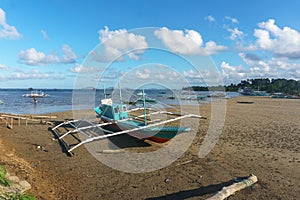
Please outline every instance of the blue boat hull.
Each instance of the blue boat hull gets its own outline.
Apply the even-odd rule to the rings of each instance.
[[[164,126],[160,127],[151,127],[131,132],[128,133],[129,135],[139,139],[146,139],[159,143],[164,143],[175,137],[176,135],[181,133],[190,131],[190,128],[183,127],[167,126]],[[135,121],[128,120],[128,121],[119,122],[105,127],[105,128],[115,132],[119,131],[130,130],[137,128],[143,127],[144,125],[143,123]]]

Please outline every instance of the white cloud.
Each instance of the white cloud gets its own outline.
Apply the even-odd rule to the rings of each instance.
[[[65,77],[63,75],[55,73],[50,72],[46,73],[43,73],[38,70],[34,69],[32,70],[27,72],[21,71],[23,70],[18,70],[10,75],[11,76],[6,77],[7,79],[12,80],[25,80],[42,79],[52,79],[56,80],[61,79],[65,79]]]
[[[203,41],[202,37],[197,31],[191,30],[185,30],[185,32],[184,32],[180,30],[171,30],[165,27],[158,29],[154,33],[157,38],[160,39],[167,48],[176,53],[179,53],[185,55],[209,55],[219,53],[227,49],[225,46],[217,45],[214,41],[210,41],[203,45]]]
[[[226,84],[235,83],[240,81],[241,80],[246,78],[248,74],[252,71],[248,69],[247,69],[240,65],[236,66],[232,66],[228,63],[224,61],[221,63],[222,75],[223,79]]]
[[[59,62],[66,63],[71,63],[75,62],[75,61],[77,58],[77,56],[73,51],[71,47],[65,44],[65,45],[62,46],[63,58],[59,60],[61,61]]]
[[[0,39],[4,38],[11,39],[18,39],[22,37],[22,36],[17,30],[14,26],[8,25],[6,22],[6,14],[4,10],[0,8]]]
[[[153,69],[145,68],[141,70],[136,70],[135,74],[136,76],[136,78],[144,79],[148,79],[153,81],[157,80],[156,81],[160,82],[163,80],[175,80],[173,79],[179,76],[175,71],[173,71],[168,67],[160,65],[158,65],[154,67],[159,69]]]
[[[211,22],[215,22],[215,18],[211,15],[209,15],[205,17],[205,20],[207,20]]]
[[[74,67],[70,68],[70,72],[77,73],[92,73],[96,70],[95,69],[94,67],[83,67],[82,65],[78,64],[77,63]]]
[[[229,16],[225,16],[225,20],[226,19],[232,22],[233,23],[238,23],[238,20],[235,18],[233,18]]]
[[[151,77],[150,73],[145,73],[145,70],[144,72],[136,71],[136,77],[142,79],[147,79]]]
[[[256,43],[257,47],[263,50],[265,50],[269,51],[277,56],[286,57],[290,58],[291,59],[296,59],[300,58],[300,33],[297,31],[289,27],[280,28],[275,24],[275,20],[273,19],[269,19],[268,21],[259,23],[259,25],[258,23],[259,29],[255,29],[254,36],[257,38]]]
[[[244,37],[244,33],[241,31],[237,29],[239,28],[232,28],[234,29],[228,28],[227,31],[231,33],[230,38],[231,40],[242,39]]]
[[[279,78],[296,79],[300,79],[300,75],[299,71],[300,67],[300,63],[290,62],[290,60],[286,58],[274,58],[263,60],[258,56],[254,54],[239,53],[239,55],[244,62],[250,67],[248,68],[244,67],[241,65],[233,66],[228,63],[224,61],[221,63],[222,75],[225,83],[227,84],[241,82],[239,81],[243,79],[254,78]]]
[[[0,64],[0,70],[8,70],[9,68],[9,67],[3,64]]]
[[[223,82],[222,77],[220,72],[212,70],[206,69],[197,70],[193,69],[191,69],[183,72],[183,75],[188,82],[192,85],[205,85],[210,86],[223,85]]]
[[[65,64],[70,63],[74,63],[77,57],[76,55],[68,45],[63,45],[62,47],[63,57],[61,58],[57,56],[57,55],[53,53],[46,55],[46,54],[42,52],[38,52],[36,49],[32,48],[26,50],[22,50],[20,51],[18,56],[19,58],[19,62],[29,65],[33,65],[33,66],[37,65],[54,64],[61,64],[61,63]]]
[[[171,67],[160,64],[148,64],[150,65],[145,65],[134,68],[131,70],[121,75],[122,83],[137,85],[142,85],[151,83],[155,83],[163,85],[170,85],[174,86],[184,84],[184,81],[183,76]]]
[[[40,31],[42,35],[45,40],[48,40],[49,38],[46,31],[44,30],[42,30]]]
[[[99,41],[102,43],[104,52],[100,55],[100,54],[95,55],[97,60],[103,62],[109,62],[115,60],[123,60],[125,55],[126,55],[131,59],[138,60],[140,55],[142,55],[144,52],[148,47],[148,45],[146,41],[144,36],[138,35],[132,33],[128,33],[126,29],[121,29],[113,31],[110,31],[108,27],[105,26],[105,28],[98,31],[99,37]]]

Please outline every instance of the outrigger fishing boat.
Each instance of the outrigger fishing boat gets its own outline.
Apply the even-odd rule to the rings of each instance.
[[[99,120],[100,118],[100,123],[93,123],[85,119],[67,121],[55,126],[52,130],[61,143],[71,155],[72,151],[82,145],[88,143],[98,140],[102,140],[119,135],[126,134],[142,140],[147,139],[159,143],[164,143],[172,139],[178,134],[190,131],[190,128],[186,127],[172,126],[161,126],[168,123],[175,122],[185,118],[193,117],[194,118],[204,118],[194,114],[185,114],[183,115],[163,110],[158,110],[156,111],[150,108],[146,108],[145,92],[142,93],[143,103],[143,107],[139,107],[131,109],[127,109],[127,105],[122,102],[121,88],[120,91],[120,103],[114,103],[111,98],[103,98],[100,105],[94,109]],[[84,135],[85,139],[80,141],[78,144],[72,146],[68,145],[64,139],[66,136],[78,132]],[[67,132],[63,133],[59,131],[59,127],[67,127],[72,127],[72,130],[68,130]],[[164,115],[165,120],[159,119],[158,115]]]
[[[23,97],[40,98],[41,98],[49,96],[50,95],[43,93],[45,92],[40,91],[40,93],[36,92],[38,91],[31,91],[31,93],[23,94]]]

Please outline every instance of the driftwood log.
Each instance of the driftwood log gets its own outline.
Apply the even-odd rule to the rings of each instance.
[[[218,193],[211,197],[206,200],[222,200],[232,195],[236,192],[245,188],[251,186],[258,181],[257,177],[256,176],[252,174],[249,178],[242,180],[241,182],[235,183],[229,186],[225,187],[223,187],[221,191],[218,192]]]

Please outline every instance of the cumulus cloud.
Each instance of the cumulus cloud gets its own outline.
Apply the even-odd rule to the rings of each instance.
[[[299,79],[300,77],[299,68],[300,70],[300,63],[291,62],[288,58],[282,58],[278,57],[276,58],[272,58],[264,60],[255,54],[243,53],[238,53],[241,58],[249,67],[245,67],[241,65],[234,66],[229,64],[228,62],[223,61],[220,66],[222,73],[223,78],[225,83],[227,84],[241,82],[239,81],[243,79],[254,78],[265,78],[263,77],[272,78],[276,78]]]
[[[35,48],[31,48],[26,50],[22,50],[20,51],[18,56],[19,60],[19,62],[29,65],[33,65],[33,66],[37,65],[54,64],[63,64],[74,63],[77,57],[76,55],[68,45],[63,45],[62,47],[62,51],[63,55],[62,58],[53,53],[49,54],[48,55],[42,52],[38,52]]]
[[[207,20],[211,22],[215,22],[215,18],[211,15],[209,15],[205,17],[205,20]]]
[[[68,70],[73,73],[92,73],[96,70],[95,69],[94,67],[85,67],[79,64],[77,64],[73,67],[69,69],[71,70]]]
[[[222,75],[223,79],[226,84],[238,82],[243,79],[249,75],[250,71],[251,70],[247,69],[240,65],[236,66],[232,66],[228,63],[224,61],[221,64]]]
[[[145,72],[138,71],[137,70],[135,74],[137,78],[143,79],[147,79],[151,77],[151,74],[144,71]]]
[[[48,40],[49,38],[46,31],[44,30],[42,30],[40,31],[42,35],[45,40]]]
[[[17,30],[15,27],[10,25],[6,23],[6,14],[4,10],[0,8],[0,39],[6,38],[9,39],[18,39],[22,37],[22,36]]]
[[[254,61],[258,61],[262,60],[258,55],[251,53],[239,53],[240,57],[242,57],[245,61],[245,59]]]
[[[293,29],[289,27],[283,27],[282,29],[275,24],[275,20],[273,19],[269,19],[268,21],[259,23],[258,25],[259,29],[255,29],[254,34],[255,37],[257,38],[256,43],[257,47],[260,49],[269,51],[277,56],[290,58],[291,59],[299,59],[300,57],[300,33],[296,30]]]
[[[179,77],[179,74],[175,71],[171,69],[172,68],[160,64],[153,67],[145,68],[141,69],[137,69],[135,70],[135,74],[136,78],[142,79],[146,79],[150,80],[155,81],[155,80],[159,82],[166,81],[172,81]]]
[[[233,18],[229,16],[225,16],[225,19],[231,21],[233,23],[238,23],[238,20],[235,18]]]
[[[244,37],[244,33],[237,28],[232,28],[234,29],[228,28],[227,31],[231,33],[230,38],[231,40],[242,39]]]
[[[185,30],[184,32],[180,30],[171,30],[165,27],[158,29],[154,33],[157,38],[160,39],[167,48],[176,53],[179,53],[185,55],[209,55],[219,53],[227,49],[225,46],[218,45],[213,41],[208,41],[204,46],[202,37],[197,31],[191,30]]]
[[[220,72],[212,70],[206,69],[197,70],[193,69],[189,69],[191,70],[185,70],[183,73],[183,75],[188,82],[193,85],[205,85],[210,86],[223,85],[223,82],[222,77]]]
[[[144,36],[138,35],[131,33],[130,33],[125,29],[121,29],[113,31],[110,31],[108,27],[106,26],[102,29],[98,31],[99,37],[99,41],[102,43],[103,47],[103,52],[100,53],[102,54],[95,54],[96,58],[96,60],[104,62],[109,62],[115,60],[123,60],[125,55],[126,55],[131,59],[138,60],[140,55],[142,55],[144,52],[148,47],[148,45],[146,41]]]
[[[3,64],[0,64],[0,70],[8,70],[9,68],[9,67]]]

